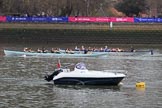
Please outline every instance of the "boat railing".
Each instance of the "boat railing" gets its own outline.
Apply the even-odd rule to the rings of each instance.
[[[119,73],[127,74],[127,71],[125,70],[103,70],[105,72],[107,72],[116,73],[114,74]]]
[[[63,70],[62,68],[63,72],[70,72],[70,69],[68,68],[64,68]]]

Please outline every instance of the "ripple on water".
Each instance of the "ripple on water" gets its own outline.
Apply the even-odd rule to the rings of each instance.
[[[31,57],[27,58],[19,57],[1,57],[0,60],[1,63],[0,68],[0,107],[17,108],[21,107],[30,108],[32,107],[37,108],[47,107],[48,108],[52,107],[59,108],[90,108],[94,107],[107,108],[109,107],[114,108],[125,108],[127,107],[132,108],[136,107],[143,108],[160,108],[162,104],[162,60],[161,56],[146,56],[148,55],[143,56],[139,55],[123,56],[111,55],[111,56],[96,58],[61,58],[62,65],[73,64],[80,62],[86,62],[88,69],[101,70],[101,69],[108,70],[113,70],[111,69],[120,70],[127,70],[127,77],[123,81],[123,85],[119,87],[109,87],[105,86],[101,87],[89,86],[59,86],[53,85],[53,81],[49,83],[43,80],[44,75],[53,71],[56,66],[57,58],[45,58]],[[142,81],[146,82],[146,88],[140,90],[135,88],[135,83],[138,81]],[[72,69],[74,67],[69,67]]]

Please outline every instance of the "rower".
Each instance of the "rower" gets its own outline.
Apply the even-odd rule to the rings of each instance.
[[[42,51],[43,53],[47,53],[49,51],[47,50],[43,47],[42,46]]]
[[[31,49],[33,48],[24,48],[24,52],[35,52]]]
[[[56,48],[54,51],[54,53],[60,53],[60,48]]]
[[[108,51],[108,47],[106,46],[105,45],[104,52],[107,52]]]
[[[51,50],[51,53],[54,53],[55,51],[53,47]]]
[[[134,48],[133,47],[132,45],[131,47],[131,52],[135,52]]]
[[[42,50],[38,48],[37,51],[38,53],[42,53]]]
[[[84,54],[87,54],[88,52],[88,50],[86,49],[84,49]]]
[[[81,46],[81,51],[84,51],[85,50],[84,46]]]
[[[152,56],[153,54],[153,50],[150,50],[151,54]]]
[[[75,51],[79,51],[80,50],[76,45],[75,47]]]
[[[24,52],[28,52],[29,49],[26,47],[25,49],[24,47]]]

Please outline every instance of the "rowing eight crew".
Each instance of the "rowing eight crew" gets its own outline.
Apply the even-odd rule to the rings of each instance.
[[[42,49],[38,48],[37,51],[32,50],[32,48],[24,48],[24,52],[30,52],[45,53],[49,53],[47,52],[54,53],[61,53],[63,51],[66,53],[74,54],[76,50],[77,51],[82,51],[86,54],[90,52],[123,52],[124,50],[119,48],[115,48],[109,49],[106,45],[103,49],[103,47],[99,48],[100,49],[93,47],[95,48],[90,47],[86,48],[83,46],[80,47],[82,48],[78,48],[77,46],[73,49],[75,50],[73,50],[69,48],[65,49],[66,50],[62,50],[59,48],[51,48],[51,50],[49,51],[43,47]]]
[[[61,52],[60,48],[52,48],[49,52],[47,49],[43,48],[42,49],[38,48],[37,51],[32,50],[32,48],[24,48],[24,52],[33,52],[42,53],[46,53],[50,52],[51,53],[61,53]],[[73,53],[75,52],[71,50],[73,49],[68,49],[68,47],[65,51],[65,53],[75,54]]]
[[[78,48],[76,45],[75,50],[76,51],[84,51],[85,50],[95,52],[123,52],[124,50],[120,48],[113,48],[111,49],[106,46],[103,48],[104,47],[98,48],[92,47],[94,48],[90,47],[86,48],[83,46],[80,47],[82,48]]]

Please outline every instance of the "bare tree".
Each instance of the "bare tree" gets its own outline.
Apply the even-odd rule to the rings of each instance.
[[[6,14],[6,15],[11,14],[18,13],[24,15],[22,14],[35,15],[40,15],[38,14],[53,16],[96,16],[98,13],[100,8],[100,4],[103,4],[103,8],[105,12],[107,12],[106,9],[108,5],[107,4],[109,0],[0,0],[0,12]]]

